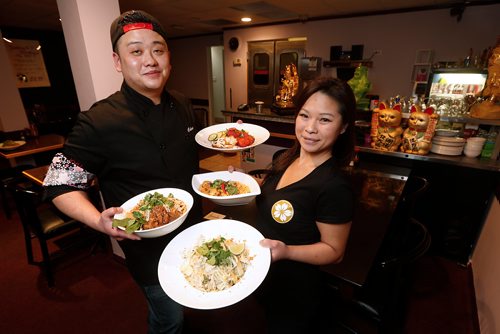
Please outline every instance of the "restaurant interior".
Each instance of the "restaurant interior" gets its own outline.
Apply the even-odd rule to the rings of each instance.
[[[0,333],[95,333],[145,333],[147,305],[127,271],[124,256],[117,242],[85,227],[57,211],[54,206],[41,200],[42,182],[53,155],[61,149],[80,112],[88,110],[94,102],[115,92],[121,85],[121,76],[113,70],[108,30],[111,20],[124,10],[142,9],[155,15],[166,28],[173,69],[166,87],[189,97],[201,128],[239,121],[264,127],[271,134],[265,143],[249,150],[226,153],[199,146],[200,172],[224,171],[230,166],[254,175],[271,164],[277,153],[293,144],[295,108],[285,93],[286,65],[294,64],[298,90],[316,76],[334,76],[353,84],[359,68],[366,70],[365,77],[369,82],[358,101],[356,158],[348,170],[356,191],[357,205],[345,258],[341,263],[321,267],[328,286],[321,327],[324,333],[422,333],[487,334],[500,332],[500,266],[497,261],[500,233],[500,118],[497,114],[474,116],[473,107],[491,100],[497,109],[500,101],[481,95],[484,87],[499,87],[492,79],[491,55],[500,50],[499,5],[497,1],[388,1],[376,5],[370,1],[314,1],[307,5],[300,1],[224,1],[206,4],[199,1],[171,2],[119,0],[32,1],[0,2],[0,69],[3,74],[0,79],[0,146],[0,201],[1,286]],[[377,147],[375,121],[386,102],[390,109],[399,104],[410,114],[410,102],[424,108],[442,97],[432,94],[440,88],[437,78],[440,73],[479,73],[483,81],[459,83],[460,89],[477,89],[469,94],[453,91],[463,99],[475,97],[461,112],[440,112],[432,130],[434,148],[423,153]],[[233,305],[211,310],[186,308],[184,333],[265,333],[265,318],[251,295]],[[458,155],[438,152],[437,130],[467,137],[484,137],[491,147],[470,158],[461,147]],[[251,223],[255,209],[250,205],[230,207],[203,200],[203,211]],[[249,23],[238,22],[243,15],[253,18]],[[97,188],[91,196],[100,202]],[[7,148],[7,141],[19,146]]]

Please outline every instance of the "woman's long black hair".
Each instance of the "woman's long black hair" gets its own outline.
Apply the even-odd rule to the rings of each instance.
[[[308,99],[315,93],[320,92],[328,96],[339,104],[339,112],[341,116],[343,125],[347,125],[345,132],[339,135],[332,148],[332,154],[334,162],[337,166],[346,166],[350,163],[354,156],[355,138],[355,130],[354,126],[355,118],[356,104],[355,97],[351,88],[346,82],[336,78],[325,77],[321,77],[314,80],[307,85],[300,94],[297,99],[297,110],[296,117]],[[284,171],[300,154],[300,144],[296,138],[293,146],[273,161],[270,173],[268,176],[277,174]]]

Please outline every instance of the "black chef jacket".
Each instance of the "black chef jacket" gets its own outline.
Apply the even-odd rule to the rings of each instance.
[[[119,206],[132,197],[143,192],[158,188],[171,187],[184,189],[192,194],[196,202],[185,222],[175,232],[159,238],[120,241],[129,268],[134,279],[143,285],[158,284],[157,270],[159,257],[168,242],[179,232],[191,224],[201,220],[201,204],[191,186],[192,175],[199,172],[198,149],[194,138],[196,133],[194,116],[188,99],[178,93],[165,91],[159,105],[154,105],[151,100],[133,90],[124,82],[120,91],[96,103],[86,112],[80,113],[76,124],[67,139],[62,153],[68,158],[77,162],[87,171],[97,176],[106,207]],[[54,197],[69,190],[67,186],[56,186],[47,188],[48,197]]]

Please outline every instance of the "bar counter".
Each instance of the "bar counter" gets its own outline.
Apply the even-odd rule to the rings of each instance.
[[[411,167],[412,161],[427,162],[471,168],[496,172],[500,171],[500,162],[492,159],[469,158],[463,155],[457,156],[452,156],[436,154],[431,152],[426,155],[418,155],[399,152],[387,152],[373,149],[369,147],[362,146],[358,146],[361,152],[380,156],[384,156],[389,159],[393,158],[406,159],[410,162],[406,164]],[[293,115],[283,116],[279,115],[267,108],[264,108],[261,113],[257,113],[254,107],[246,111],[238,111],[224,110],[222,112],[226,118],[226,122],[235,122],[239,119],[247,122],[266,127],[271,133],[271,137],[292,140],[294,139],[294,128],[293,126],[295,117]],[[290,143],[287,145],[282,142],[278,145],[288,147]],[[271,144],[274,144],[271,138]]]
[[[349,172],[352,180],[356,198],[356,205],[349,239],[343,261],[338,264],[333,264],[321,267],[325,272],[352,284],[356,286],[363,286],[369,271],[374,263],[375,258],[389,227],[405,184],[409,171],[397,170],[392,173],[366,169],[351,168]],[[238,220],[254,226],[257,217],[257,210],[254,202],[243,206],[220,206],[204,200],[204,213],[212,211],[226,216],[225,218]]]
[[[500,162],[494,159],[470,158],[462,155],[458,156],[451,156],[436,154],[431,152],[426,155],[418,155],[399,152],[388,152],[377,150],[364,146],[358,146],[359,152],[359,164],[362,168],[371,164],[383,166],[381,170],[389,171],[395,168],[401,168],[410,170],[412,175],[426,178],[431,184],[425,196],[417,204],[417,217],[430,230],[433,240],[431,250],[437,254],[466,266],[473,252],[477,240],[481,232],[484,220],[495,197],[500,201]],[[289,148],[294,138],[294,116],[281,116],[268,109],[263,109],[262,113],[257,113],[254,108],[247,111],[223,111],[227,122],[234,122],[238,119],[266,127],[272,134],[266,144]],[[490,121],[465,119],[469,122],[484,124],[498,125],[500,121]],[[496,147],[500,145],[500,136],[498,136]]]

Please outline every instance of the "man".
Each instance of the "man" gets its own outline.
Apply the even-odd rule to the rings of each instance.
[[[158,188],[171,187],[184,189],[194,194],[191,185],[191,176],[198,172],[197,146],[194,138],[196,131],[194,117],[189,101],[178,93],[164,90],[170,74],[171,66],[165,31],[156,19],[143,11],[129,11],[118,17],[111,25],[111,35],[114,66],[124,79],[121,90],[96,103],[86,112],[81,113],[61,153],[56,153],[44,182],[47,197],[64,213],[118,240],[124,252],[129,270],[147,298],[149,309],[148,324],[150,333],[180,333],[182,329],[182,307],[169,298],[159,285],[157,271],[159,257],[167,244],[179,230],[160,238],[143,239],[112,227],[112,217],[123,210],[118,207],[130,198],[140,193]],[[106,209],[100,212],[89,198],[87,192],[93,177],[97,177]],[[194,195],[195,204],[182,228],[200,219],[202,206]]]

